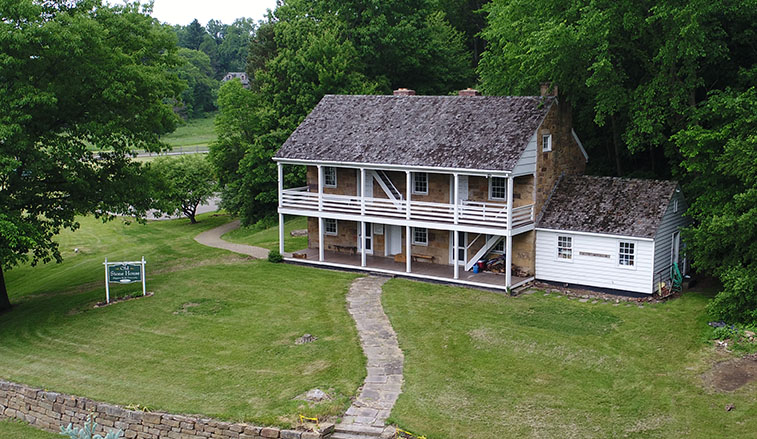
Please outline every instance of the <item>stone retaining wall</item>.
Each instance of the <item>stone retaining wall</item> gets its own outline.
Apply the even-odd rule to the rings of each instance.
[[[53,432],[59,432],[61,426],[71,423],[82,427],[87,415],[93,414],[98,425],[98,434],[104,429],[120,429],[124,431],[124,437],[130,439],[204,439],[211,438],[234,439],[269,438],[294,439],[317,439],[330,437],[334,428],[333,424],[321,424],[322,433],[306,432],[267,427],[261,427],[243,423],[226,422],[200,417],[128,410],[115,405],[97,402],[89,399],[47,391],[23,385],[0,380],[0,419],[9,418],[24,421],[35,427]]]

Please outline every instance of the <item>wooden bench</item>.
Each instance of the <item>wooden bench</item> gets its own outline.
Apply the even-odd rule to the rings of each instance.
[[[332,246],[335,248],[337,252],[341,252],[346,251],[353,255],[357,253],[357,248],[358,247],[354,246],[336,245]]]
[[[413,254],[411,255],[413,262],[426,262],[433,263],[434,258],[435,257],[431,255],[419,254]]]

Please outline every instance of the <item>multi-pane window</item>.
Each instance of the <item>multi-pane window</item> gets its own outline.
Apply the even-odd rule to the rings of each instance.
[[[548,152],[552,150],[552,135],[550,134],[546,134],[542,135],[542,151],[544,152]]]
[[[335,167],[324,167],[324,186],[333,188],[337,186],[337,173]]]
[[[505,252],[505,241],[504,239],[500,239],[492,248],[491,252],[495,253],[504,254]]]
[[[324,233],[327,235],[337,235],[337,220],[335,219],[327,218],[325,219],[324,220]]]
[[[619,242],[619,264],[623,266],[634,266],[635,262],[634,247],[635,247],[634,243],[628,242]]]
[[[428,173],[422,173],[415,172],[417,173],[413,173],[413,194],[421,194],[423,195],[428,194]]]
[[[572,237],[566,236],[558,236],[557,255],[558,259],[572,260]]]
[[[414,227],[413,230],[413,239],[412,243],[418,245],[428,245],[428,230],[425,228]]]
[[[507,189],[507,183],[506,178],[500,177],[490,177],[490,199],[498,199],[502,200],[506,199]]]

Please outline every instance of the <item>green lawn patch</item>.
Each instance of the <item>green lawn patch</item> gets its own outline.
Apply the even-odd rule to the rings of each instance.
[[[222,238],[230,242],[252,245],[265,248],[271,250],[278,250],[279,244],[278,225],[266,228],[258,226],[242,227],[225,234]],[[291,230],[307,229],[307,218],[303,217],[295,217],[285,221],[285,252],[291,252],[307,248],[308,244],[308,240],[307,236],[292,237],[290,234]]]
[[[702,376],[717,360],[728,358],[703,341],[708,332],[704,310],[708,297],[694,292],[667,303],[643,306],[581,303],[555,294],[546,297],[541,293],[513,298],[488,292],[394,279],[385,284],[384,304],[405,353],[405,385],[390,419],[402,427],[435,439],[472,438],[483,439],[545,437],[577,438],[636,437],[750,437],[757,429],[757,395],[755,382],[728,394],[703,387]],[[726,404],[735,404],[735,410],[726,413]]]
[[[0,420],[0,438],[5,439],[60,439],[64,436],[57,434],[42,431],[30,426],[27,424],[10,420]]]
[[[353,323],[346,310],[345,297],[354,275],[250,259],[202,246],[192,239],[197,233],[228,221],[227,217],[208,214],[195,227],[182,220],[127,225],[119,221],[104,225],[92,219],[82,219],[82,230],[59,237],[67,256],[65,263],[13,269],[8,274],[13,310],[0,316],[0,378],[123,405],[138,404],[157,410],[179,413],[197,413],[225,419],[286,426],[293,424],[298,415],[337,415],[345,411],[365,375],[364,361]],[[107,252],[110,260],[135,259],[144,254],[148,260],[147,287],[156,295],[94,309],[93,305],[104,298],[102,259]],[[334,400],[310,406],[294,398],[316,387],[332,393]],[[293,342],[307,332],[319,338],[313,343],[297,345]],[[117,286],[126,293],[141,287]],[[79,253],[73,254],[73,246],[79,246]]]
[[[214,113],[202,118],[191,119],[184,124],[177,127],[175,131],[166,135],[161,139],[174,148],[174,151],[179,151],[183,148],[192,147],[207,147],[217,139],[214,125],[216,114]]]

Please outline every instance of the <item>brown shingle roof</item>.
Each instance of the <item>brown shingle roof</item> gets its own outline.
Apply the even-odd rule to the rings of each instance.
[[[552,97],[436,96],[366,96],[326,95],[277,152],[275,157],[289,159],[420,166],[508,171],[513,168],[554,101]]]
[[[670,202],[677,185],[676,181],[667,181],[585,176],[565,176],[558,183],[545,206],[537,227],[547,229],[596,233],[648,238],[653,238]]]

